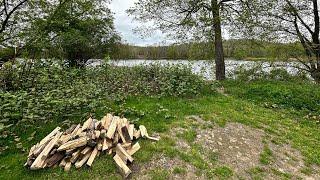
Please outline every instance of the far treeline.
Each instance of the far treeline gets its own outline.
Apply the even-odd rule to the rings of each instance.
[[[212,60],[215,58],[214,43],[212,42],[204,42],[198,43],[195,42],[191,43],[174,44],[165,46],[159,45],[149,46],[145,47],[126,44],[118,44],[116,49],[112,55],[111,53],[111,59],[147,59],[156,60],[161,59],[176,60],[180,59],[197,60]],[[275,43],[264,41],[241,39],[235,39],[231,40],[225,40],[223,44],[224,44],[224,57],[229,58],[240,60],[254,60],[281,61],[294,60],[298,57],[302,57],[305,56],[303,48],[299,42],[293,43]]]

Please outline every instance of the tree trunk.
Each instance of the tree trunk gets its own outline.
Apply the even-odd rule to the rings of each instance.
[[[216,74],[216,80],[223,80],[226,78],[225,73],[225,66],[224,55],[222,38],[221,23],[220,12],[220,8],[217,0],[213,0],[211,1],[212,5],[213,23],[214,23],[213,28],[214,28],[215,48],[215,54]]]

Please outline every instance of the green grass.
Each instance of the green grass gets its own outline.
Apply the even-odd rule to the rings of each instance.
[[[262,165],[267,165],[271,163],[272,161],[273,156],[272,152],[266,144],[261,154],[260,155],[260,163],[264,164]]]
[[[201,156],[202,150],[200,146],[191,146],[191,152],[178,151],[174,148],[175,142],[167,133],[171,128],[182,125],[187,127],[191,130],[180,135],[190,144],[197,138],[192,125],[185,123],[185,116],[200,115],[206,119],[222,126],[229,122],[236,122],[264,130],[271,138],[272,142],[283,143],[290,143],[295,148],[301,151],[307,164],[313,164],[320,165],[320,143],[319,124],[315,121],[305,117],[306,114],[319,112],[319,97],[316,93],[320,92],[319,87],[307,84],[300,84],[268,82],[241,83],[237,82],[223,82],[229,96],[220,95],[212,91],[193,97],[148,97],[136,96],[117,102],[112,102],[100,99],[99,103],[106,105],[94,110],[96,118],[100,118],[107,112],[124,112],[127,118],[134,121],[137,125],[144,124],[151,135],[154,132],[162,133],[162,139],[156,143],[145,140],[140,141],[142,149],[134,155],[135,163],[147,163],[154,155],[162,153],[169,157],[177,157],[194,166],[201,171],[208,171],[208,165]],[[8,137],[0,137],[0,143],[9,146],[9,151],[3,152],[0,156],[0,179],[83,179],[87,178],[100,179],[104,178],[121,179],[111,157],[102,155],[95,161],[92,168],[73,169],[67,173],[63,172],[60,168],[37,171],[30,171],[23,167],[27,153],[15,148],[14,139],[9,133]],[[67,127],[69,123],[83,122],[87,114],[86,110],[78,109],[79,116],[72,117],[62,116],[57,117],[53,116],[45,121],[25,126],[17,126],[12,130],[20,139],[27,152],[31,146],[40,140],[49,132],[64,121]],[[233,170],[224,166],[215,168],[212,172],[214,176],[226,178],[234,175]],[[261,162],[268,165],[273,154],[266,147],[261,155]],[[164,178],[168,177],[168,172],[161,169],[150,172],[152,177],[157,177]],[[266,106],[265,102],[278,105],[278,108]],[[290,178],[290,175],[274,172],[285,178]],[[217,162],[217,156],[213,154],[210,161]],[[35,130],[36,134],[32,140],[27,140]],[[259,170],[252,173],[263,174]],[[164,114],[161,109],[166,109]]]
[[[187,172],[188,171],[184,168],[179,167],[175,167],[173,170],[173,173],[176,174],[186,174]]]
[[[222,179],[229,178],[233,176],[233,172],[230,168],[226,166],[221,166],[223,167],[218,167],[213,170],[213,174],[218,177]]]

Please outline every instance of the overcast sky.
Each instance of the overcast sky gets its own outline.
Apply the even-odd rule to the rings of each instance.
[[[147,45],[153,45],[159,43],[164,43],[162,42],[166,39],[165,37],[160,31],[153,33],[153,35],[149,37],[142,39],[139,34],[135,34],[133,30],[135,28],[140,25],[139,24],[138,22],[132,20],[132,17],[129,17],[127,13],[125,11],[134,5],[134,3],[138,0],[113,0],[110,6],[111,11],[114,13],[115,19],[115,25],[116,29],[121,35],[123,40],[131,44],[144,46]]]

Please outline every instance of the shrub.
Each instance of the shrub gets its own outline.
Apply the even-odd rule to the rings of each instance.
[[[130,96],[181,96],[190,96],[198,94],[204,86],[204,82],[201,77],[192,74],[191,70],[187,67],[183,66],[162,66],[157,64],[148,66],[128,67],[117,67],[109,65],[105,65],[95,68],[68,68],[63,61],[51,60],[52,61],[25,61],[15,64],[8,63],[4,65],[0,72],[0,97],[1,101],[0,108],[0,118],[9,124],[14,124],[27,121],[31,122],[44,120],[52,117],[71,116],[82,116],[81,112],[89,112],[94,111],[100,108],[108,108],[107,102],[120,100]]]

